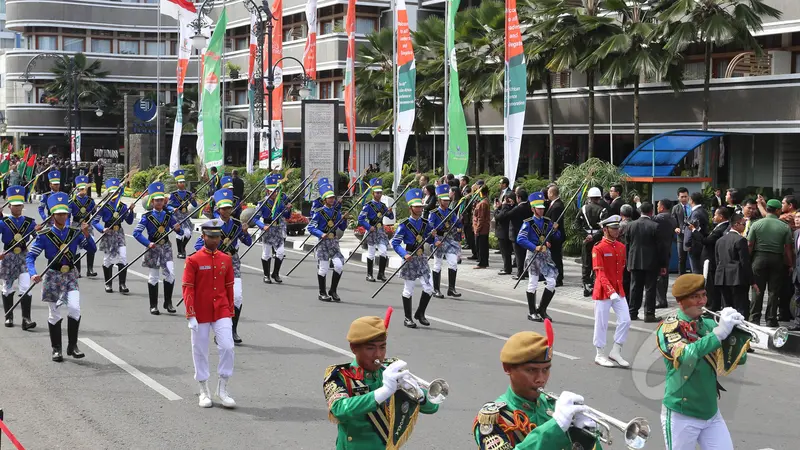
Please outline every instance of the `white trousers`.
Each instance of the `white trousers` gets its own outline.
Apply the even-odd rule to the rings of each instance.
[[[198,323],[198,330],[190,330],[191,334],[191,341],[195,373],[194,377],[196,381],[206,381],[209,377],[209,337],[210,331],[212,327],[216,336],[218,354],[219,352],[218,376],[226,379],[232,376],[234,363],[234,344],[232,334],[232,320],[229,318],[224,318],[212,323]]]
[[[119,254],[113,258],[109,252],[104,252],[103,263],[103,267],[110,267],[116,264],[120,264],[127,265],[127,250],[126,246],[120,246],[119,249]]]
[[[318,275],[322,276],[326,276],[329,270],[330,260],[326,259],[318,259]],[[334,269],[337,273],[341,274],[343,269],[343,259],[336,257],[332,258]]]
[[[733,450],[733,445],[728,428],[719,410],[710,420],[704,420],[690,417],[671,410],[662,405],[661,420],[667,450],[695,450],[699,444],[700,450]]]
[[[242,289],[242,278],[235,278],[233,287],[234,299],[234,306],[239,309],[242,305],[243,296]]]
[[[428,294],[433,294],[433,289],[432,278],[429,276],[425,277],[421,277],[416,280],[404,280],[403,297],[413,297],[415,281],[419,280],[421,285],[424,292]]]
[[[29,272],[25,271],[18,276],[17,281],[17,291],[20,296],[30,287],[30,277]],[[9,283],[3,282],[2,295],[8,295],[13,293],[13,281]]]
[[[263,248],[262,253],[262,260],[268,261],[272,258],[272,254],[273,248],[277,259],[283,260],[285,256],[285,248],[284,243],[281,243],[280,246],[274,246],[264,243],[262,245]]]
[[[68,314],[68,317],[78,320],[81,316],[80,311],[80,294],[78,290],[66,292],[66,302]],[[49,313],[48,322],[54,325],[63,319],[60,312],[60,306],[63,304],[59,302],[53,303],[49,303]]]
[[[456,270],[457,272],[458,266],[458,255],[454,254],[448,254],[444,255],[444,258],[434,254],[434,266],[433,271],[438,273],[441,272],[442,266],[442,262],[446,259],[449,269]]]
[[[174,283],[175,279],[174,274],[174,261],[166,261],[166,269],[162,270],[164,281],[168,283]],[[159,280],[159,268],[149,268],[148,284],[154,285],[158,284]]]
[[[626,341],[631,322],[628,306],[625,298],[623,297],[613,300],[600,300],[594,301],[594,314],[595,318],[593,343],[596,348],[604,348],[606,344],[606,337],[610,314],[610,310],[613,309],[617,317],[617,324],[614,339],[615,343],[622,344]]]
[[[375,259],[376,249],[377,247],[377,253],[382,257],[387,257],[387,245],[383,243],[380,243],[376,245],[368,245],[368,259]]]
[[[529,280],[528,285],[526,291],[530,293],[536,293],[539,281],[539,275],[533,273],[529,270]],[[547,290],[554,291],[556,284],[556,277],[545,277],[545,287]]]

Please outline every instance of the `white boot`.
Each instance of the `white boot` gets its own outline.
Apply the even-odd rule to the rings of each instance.
[[[222,403],[224,407],[228,408],[232,408],[236,406],[235,400],[228,395],[227,388],[227,378],[219,378],[216,395]]]
[[[605,353],[605,349],[600,347],[596,347],[597,353],[595,359],[595,363],[601,366],[606,367],[613,367],[616,365],[606,357]]]
[[[205,408],[209,408],[213,406],[207,380],[199,382],[200,386],[199,402],[199,406]]]
[[[621,355],[622,345],[618,343],[614,343],[614,344],[609,354],[608,358],[618,364],[622,367],[626,368],[631,367],[629,363],[623,359]]]

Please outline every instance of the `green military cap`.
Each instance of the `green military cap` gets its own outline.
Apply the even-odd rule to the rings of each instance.
[[[504,345],[501,351],[500,358],[501,362],[509,364],[540,363],[546,363],[551,361],[552,357],[552,350],[546,337],[531,331],[525,331],[514,334],[510,337]]]
[[[387,329],[384,323],[384,320],[376,316],[364,316],[353,321],[348,332],[347,337],[348,342],[355,344],[367,343],[373,341],[386,339]]]
[[[672,295],[678,300],[691,295],[696,292],[705,288],[705,278],[699,274],[684,274],[677,278],[672,288]]]
[[[782,204],[780,200],[775,199],[771,199],[767,202],[767,206],[773,208],[777,209],[781,209],[782,208]]]

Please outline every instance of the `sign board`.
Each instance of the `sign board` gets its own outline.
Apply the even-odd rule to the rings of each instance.
[[[328,178],[335,189],[337,180],[338,164],[338,107],[340,102],[336,100],[303,100],[302,105],[302,155],[303,179],[315,169],[319,169],[319,178]],[[312,200],[318,197],[319,193],[315,182],[306,192],[306,200]]]

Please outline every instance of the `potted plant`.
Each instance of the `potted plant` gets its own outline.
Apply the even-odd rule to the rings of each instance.
[[[226,63],[226,67],[229,78],[234,79],[238,79],[241,68],[240,66],[229,61],[227,62]]]
[[[287,234],[291,236],[299,236],[305,234],[305,229],[308,223],[309,223],[309,219],[298,212],[293,211],[290,217],[286,220],[287,228]]]

